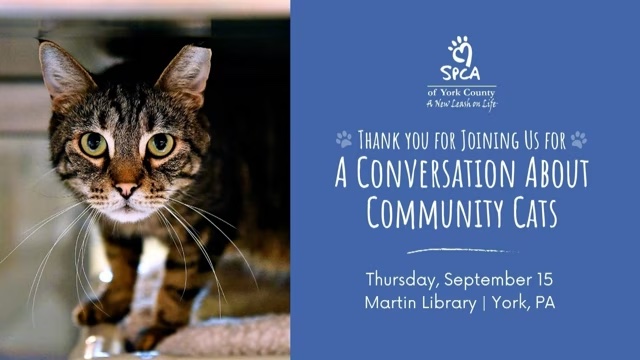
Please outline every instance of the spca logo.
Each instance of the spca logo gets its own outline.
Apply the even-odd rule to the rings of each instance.
[[[472,67],[473,50],[467,36],[457,36],[457,39],[451,41],[452,45],[447,48],[451,52],[453,60],[462,66],[457,66],[445,65],[440,68],[440,70],[444,75],[442,79],[446,81],[459,79],[462,80],[469,80],[473,79],[480,80],[480,75],[477,67]]]

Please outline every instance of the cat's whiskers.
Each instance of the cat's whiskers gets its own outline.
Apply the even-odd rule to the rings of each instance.
[[[53,168],[40,175],[31,186],[33,187],[37,185],[39,181],[40,181],[46,176],[51,174],[56,171],[56,168]]]
[[[35,328],[35,306],[38,287],[44,273],[45,268],[48,261],[53,251],[56,246],[61,240],[81,218],[85,214],[90,211],[90,207],[86,207],[63,231],[58,237],[54,243],[41,262],[38,268],[30,289],[29,296],[26,302],[32,301],[32,323]]]
[[[41,175],[28,187],[33,188],[35,188],[39,183],[39,182],[47,176],[55,172],[56,170],[56,168],[52,168]]]
[[[54,214],[48,217],[34,225],[30,228],[24,231],[23,234],[24,234],[37,231],[40,227],[46,225],[46,223],[54,219],[55,217],[59,216],[68,211],[83,203],[82,201],[79,201],[75,203],[62,210],[61,210]]]
[[[44,198],[53,199],[62,199],[75,198],[75,196],[71,193],[64,191],[65,195],[51,195],[45,194],[41,192],[37,192],[37,195]]]
[[[232,245],[238,252],[247,266],[250,272],[256,287],[259,291],[259,286],[257,280],[253,271],[248,261],[242,252],[239,248],[223,230],[207,217],[202,213],[205,213],[214,217],[235,229],[235,227],[229,223],[217,216],[208,212],[203,209],[185,203],[174,199],[169,199],[180,204],[186,207],[195,212],[201,216],[217,229]]]
[[[97,306],[98,309],[102,311],[103,306],[95,291],[92,286],[84,264],[84,261],[86,257],[86,250],[89,243],[90,237],[90,231],[93,227],[101,215],[100,211],[96,211],[91,217],[90,224],[85,231],[85,234],[82,241],[80,252],[80,267],[82,271],[84,277],[91,292],[92,292],[100,306]],[[89,299],[93,304],[92,296],[88,294]]]
[[[112,235],[113,234],[114,236],[117,232],[116,233],[117,227],[118,222],[117,221],[113,221]]]
[[[190,229],[194,228],[186,220],[181,220],[182,216],[174,209],[169,205],[165,205],[164,207],[183,227],[194,241],[201,251],[211,269],[214,276],[216,282],[218,295],[219,313],[220,319],[222,316],[222,301],[221,296],[225,299],[225,303],[228,303],[220,282],[214,267],[213,263],[206,250],[204,246],[197,235]],[[186,222],[188,226],[184,223]]]
[[[85,262],[85,257],[86,251],[89,241],[89,234],[88,230],[85,234],[81,247],[80,252],[80,267],[87,282],[91,291],[95,294],[95,292],[92,287],[90,282],[89,277],[86,271]],[[97,309],[110,318],[111,316],[103,310],[103,305],[99,298],[96,296],[97,301],[100,306],[96,306]],[[103,214],[98,211],[95,216],[94,224],[100,221]],[[89,300],[95,305],[90,296]]]
[[[183,257],[184,267],[184,282],[183,291],[181,295],[181,300],[186,292],[187,284],[187,278],[188,274],[186,256],[182,243],[179,239],[179,237],[173,226],[166,217],[166,216],[159,211],[155,212],[155,213],[168,231],[169,235],[177,249]]]
[[[79,268],[78,247],[78,243],[80,240],[80,236],[84,231],[88,231],[89,220],[96,210],[93,210],[83,223],[76,237],[74,247],[75,271],[76,279],[75,283],[77,298],[79,303],[83,302],[81,301],[79,288],[81,287],[85,295],[89,297],[80,277]],[[80,286],[77,285],[80,284]]]
[[[178,193],[183,196],[186,197],[196,200],[198,199],[194,196],[188,193],[189,192],[182,189],[177,189],[173,192],[176,193]]]
[[[70,210],[83,203],[80,201],[56,213],[41,221],[29,229],[24,232],[29,234],[17,245],[3,258],[0,261],[0,265],[8,258],[22,245],[32,236],[40,229],[54,219],[60,216]]]
[[[236,227],[229,222],[216,215],[205,210],[189,204],[183,202],[173,198],[169,198],[168,200],[170,200],[187,207],[191,209],[192,210],[198,210],[208,215],[209,215],[231,227],[236,230]],[[204,217],[201,213],[200,215]]]
[[[87,298],[94,306],[104,313],[102,304],[91,284],[91,282],[86,272],[84,265],[85,252],[89,236],[90,230],[94,226],[95,222],[99,215],[99,211],[93,208],[92,210],[78,233],[75,244],[74,251],[74,255],[76,258],[75,264],[76,276],[76,290],[79,303],[82,303],[79,292],[78,286],[78,282]],[[83,280],[80,276],[79,267],[81,269],[89,289],[93,295],[89,294],[83,283]],[[78,242],[83,231],[85,233],[78,252]],[[98,301],[99,306],[95,303],[94,298]]]
[[[65,192],[66,195],[62,196],[56,196],[48,195],[38,190],[37,187],[42,180],[47,176],[53,173],[57,170],[56,168],[52,168],[37,178],[29,187],[31,189],[39,195],[48,198],[57,198],[57,199],[73,197],[73,194],[69,193],[70,192]]]

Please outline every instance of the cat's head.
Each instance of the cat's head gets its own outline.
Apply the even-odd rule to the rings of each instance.
[[[135,222],[146,218],[167,204],[177,192],[186,190],[197,174],[209,146],[208,123],[199,113],[204,101],[203,94],[210,69],[211,50],[202,47],[185,46],[168,65],[155,84],[138,84],[132,85],[116,84],[98,85],[91,76],[71,55],[54,43],[46,41],[40,44],[39,52],[44,82],[51,96],[52,114],[49,130],[52,163],[62,180],[79,198],[111,219],[120,222]]]

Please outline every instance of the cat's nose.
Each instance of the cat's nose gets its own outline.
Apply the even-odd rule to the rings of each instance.
[[[117,183],[119,184],[115,184],[115,187],[119,193],[120,193],[123,198],[128,199],[138,187],[138,185],[134,183]]]

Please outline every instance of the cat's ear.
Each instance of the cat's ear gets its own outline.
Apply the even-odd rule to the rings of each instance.
[[[203,106],[204,100],[203,93],[205,89],[211,66],[211,49],[193,46],[185,46],[176,56],[165,69],[158,80],[155,86],[163,91],[168,92],[177,96],[189,107],[198,109]]]
[[[97,87],[90,75],[73,57],[60,47],[52,42],[48,41],[43,41],[39,47],[39,56],[42,70],[43,80],[51,96],[53,108],[59,110],[67,107],[77,101],[84,95]]]

